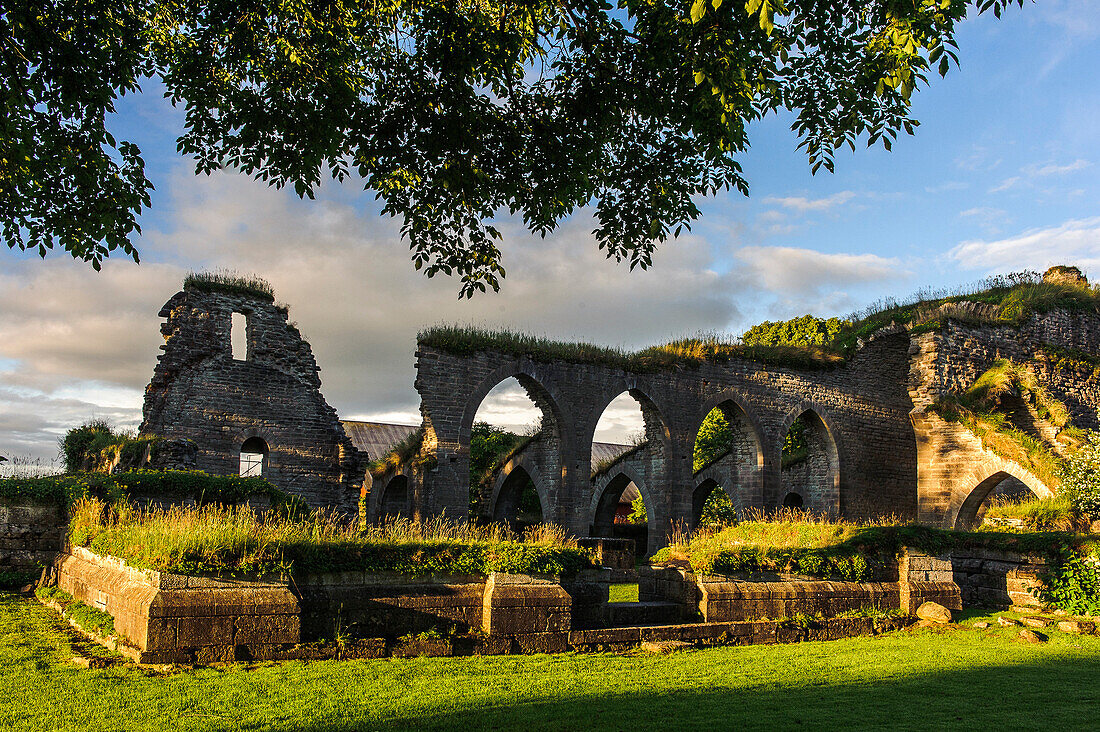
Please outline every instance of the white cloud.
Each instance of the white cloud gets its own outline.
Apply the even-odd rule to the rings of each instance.
[[[829,211],[845,204],[857,195],[851,191],[842,191],[826,197],[818,198],[796,197],[780,197],[770,196],[763,199],[763,204],[777,205],[794,210],[803,214],[816,211]]]
[[[744,265],[736,271],[736,285],[744,293],[755,291],[775,296],[768,308],[769,318],[783,318],[806,313],[824,314],[845,312],[856,305],[852,291],[868,285],[897,281],[907,278],[909,274],[898,259],[883,257],[875,254],[827,253],[802,248],[751,246],[736,250],[735,255]]]
[[[1087,168],[1092,164],[1088,161],[1083,159],[1077,159],[1071,163],[1063,165],[1049,164],[1034,169],[1034,174],[1041,176],[1062,175]]]
[[[1080,266],[1084,269],[1094,269],[1100,266],[1100,217],[1070,220],[1058,226],[1029,230],[1015,236],[992,241],[980,240],[964,241],[950,250],[948,257],[967,269],[991,272],[1026,269],[1042,271],[1051,265],[1063,264]]]
[[[934,194],[960,190],[963,190],[969,187],[969,184],[961,181],[948,181],[935,186],[929,186],[925,188],[926,192]]]
[[[555,337],[638,347],[683,333],[722,329],[739,317],[726,276],[714,271],[708,242],[691,234],[661,246],[651,271],[633,271],[605,259],[595,245],[590,217],[576,215],[545,240],[527,234],[518,223],[505,222],[504,264],[508,272],[502,291],[459,302],[456,281],[442,276],[429,280],[411,268],[407,243],[401,241],[393,221],[352,206],[365,198],[361,192],[330,186],[309,202],[238,176],[224,173],[206,178],[183,173],[171,179],[169,225],[147,225],[139,245],[144,264],[109,259],[101,273],[57,255],[42,261],[13,256],[0,279],[0,374],[0,409],[10,410],[12,388],[34,394],[33,407],[16,409],[42,416],[40,428],[0,427],[0,454],[12,444],[23,451],[37,439],[40,452],[55,448],[57,431],[102,413],[126,427],[140,420],[140,396],[153,371],[161,342],[159,308],[177,291],[187,270],[219,266],[268,278],[309,342],[322,369],[323,393],[340,414],[404,422],[420,420],[413,386],[416,331],[440,321],[505,326]]]
[[[1013,176],[1004,180],[999,184],[993,187],[989,191],[989,193],[996,193],[1006,191],[1017,185],[1021,181],[1021,177],[1017,176]]]

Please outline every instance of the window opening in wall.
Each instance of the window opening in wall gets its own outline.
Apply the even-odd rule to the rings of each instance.
[[[503,380],[489,391],[478,406],[471,431],[470,454],[470,514],[501,522],[521,531],[527,526],[542,522],[543,508],[531,477],[524,470],[512,471],[494,502],[492,493],[497,471],[513,455],[528,449],[533,454],[542,449],[555,450],[558,440],[552,417],[545,404],[537,404],[531,393],[515,376]],[[537,394],[539,388],[529,383]]]
[[[261,438],[253,437],[245,441],[241,448],[240,461],[240,476],[245,477],[260,477],[264,474],[268,450],[266,443]]]
[[[760,447],[746,416],[738,405],[731,400],[727,400],[710,410],[700,425],[696,435],[693,451],[692,469],[696,478],[704,470],[709,471],[712,481],[700,483],[693,498],[693,522],[713,527],[736,522],[746,490],[745,478],[761,461]],[[721,480],[725,485],[715,485]],[[737,496],[737,503],[732,497]]]
[[[248,355],[247,346],[247,317],[244,313],[234,312],[231,316],[231,328],[230,341],[232,358],[236,360],[247,360]]]
[[[790,492],[784,497],[783,506],[787,508],[799,509],[803,508],[804,500],[800,494],[794,492]]]

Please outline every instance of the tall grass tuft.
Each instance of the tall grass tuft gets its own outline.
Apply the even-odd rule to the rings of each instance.
[[[575,540],[562,528],[554,526],[533,527],[521,538],[499,524],[484,526],[437,517],[424,522],[400,518],[361,530],[347,517],[328,511],[315,511],[294,516],[254,510],[246,506],[217,506],[154,508],[139,507],[124,501],[109,504],[92,497],[74,502],[70,523],[70,542],[96,552],[117,557],[136,567],[189,574],[234,576],[353,570],[401,572],[411,574],[443,573],[460,574],[486,574],[491,571],[562,573],[590,566],[589,553],[578,548]]]
[[[184,279],[184,289],[195,289],[206,292],[217,291],[254,296],[269,302],[274,302],[274,289],[267,281],[255,275],[244,275],[232,270],[224,269],[218,269],[213,271],[191,272]]]

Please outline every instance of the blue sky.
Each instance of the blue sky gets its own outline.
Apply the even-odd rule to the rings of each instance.
[[[328,399],[343,416],[409,422],[418,418],[411,357],[417,329],[441,320],[491,324],[634,347],[701,330],[739,332],[758,321],[803,314],[842,315],[883,297],[903,296],[923,286],[954,288],[992,273],[1074,262],[1100,277],[1100,87],[1094,80],[1100,61],[1100,3],[1083,0],[1042,0],[994,17],[970,18],[959,29],[961,67],[915,96],[916,135],[898,140],[892,152],[863,148],[837,156],[837,173],[812,176],[785,118],[771,118],[750,128],[751,149],[742,159],[752,196],[728,194],[705,200],[694,231],[660,249],[650,272],[635,273],[600,258],[590,234],[591,222],[582,211],[546,241],[527,236],[516,223],[504,221],[506,277],[502,292],[459,303],[456,282],[415,275],[392,221],[378,217],[373,195],[351,186],[326,185],[315,202],[304,201],[231,173],[199,178],[174,149],[182,120],[152,86],[121,104],[115,131],[141,144],[156,191],[142,222],[142,265],[111,259],[100,274],[55,254],[46,259],[0,251],[0,454],[53,455],[63,429],[95,415],[129,428],[140,420],[141,393],[152,372],[159,340],[157,312],[189,270],[220,266],[269,278],[314,347]],[[521,395],[505,389],[487,408],[501,424],[520,424],[531,416]],[[603,438],[623,437],[631,423],[626,409]]]

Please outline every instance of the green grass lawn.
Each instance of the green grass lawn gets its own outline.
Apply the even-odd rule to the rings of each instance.
[[[639,599],[639,587],[637,583],[622,583],[618,584],[611,584],[609,587],[609,602],[615,603],[624,602],[637,602]]]
[[[7,594],[0,597],[0,729],[319,730],[376,728],[574,730],[593,728],[623,730],[702,728],[735,729],[888,729],[892,730],[989,729],[1094,729],[1100,701],[1100,638],[1081,638],[1052,632],[1048,645],[1028,645],[1015,640],[1015,630],[923,630],[825,643],[717,649],[653,656],[579,655],[311,662],[227,666],[166,673],[124,665],[94,671],[71,666],[72,640],[52,612],[33,602]]]

